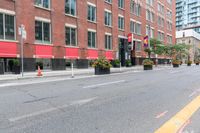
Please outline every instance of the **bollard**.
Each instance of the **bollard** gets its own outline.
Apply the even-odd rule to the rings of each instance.
[[[120,73],[121,71],[121,61],[120,63]]]
[[[72,62],[71,65],[71,72],[72,70],[71,78],[74,78],[74,67]]]

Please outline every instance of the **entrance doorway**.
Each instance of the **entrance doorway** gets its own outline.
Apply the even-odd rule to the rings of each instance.
[[[121,62],[121,66],[125,66],[126,64],[126,59],[128,59],[128,54],[127,50],[128,40],[123,38],[119,38],[118,40],[119,44],[118,47],[119,45],[119,59]]]

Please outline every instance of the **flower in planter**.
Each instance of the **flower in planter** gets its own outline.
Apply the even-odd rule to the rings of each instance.
[[[193,62],[189,60],[188,62],[187,60],[187,64],[191,65],[192,63]]]
[[[180,65],[181,63],[181,61],[176,59],[174,59],[173,61],[172,59],[172,64],[176,65]]]
[[[98,59],[93,62],[92,67],[97,67],[105,69],[112,67],[112,66],[109,60],[108,60],[104,57],[102,57]]]
[[[142,64],[145,66],[150,66],[154,65],[154,62],[153,61],[149,59],[145,59]]]
[[[199,60],[194,60],[195,65],[196,64],[199,64],[200,62]]]

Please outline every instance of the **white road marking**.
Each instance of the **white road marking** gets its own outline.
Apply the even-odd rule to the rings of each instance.
[[[82,100],[80,100],[76,101],[71,103],[70,105],[83,105],[90,102],[95,100],[96,99],[98,98],[96,97],[91,98]]]
[[[29,118],[41,115],[55,111],[59,111],[58,110],[66,108],[70,106],[77,105],[83,105],[93,101],[96,99],[97,99],[97,97],[93,97],[93,98],[86,99],[75,101],[70,104],[66,104],[61,106],[54,107],[47,109],[35,112],[28,114],[27,114],[20,116],[7,119],[11,122],[14,122]]]
[[[122,83],[126,81],[124,80],[118,80],[120,81],[108,82],[99,84],[91,85],[83,87],[84,88],[92,88],[102,86],[108,85]]]
[[[168,112],[169,111],[165,111],[161,113],[156,116],[155,118],[158,119],[165,116]]]

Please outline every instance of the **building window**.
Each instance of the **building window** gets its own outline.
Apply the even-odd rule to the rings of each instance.
[[[112,0],[105,0],[106,2],[111,3],[112,3]]]
[[[150,34],[151,38],[154,38],[154,28],[152,26],[150,29]],[[146,35],[149,35],[149,26],[146,26]]]
[[[163,33],[159,31],[158,32],[158,40],[163,41],[164,41],[165,36],[164,33]]]
[[[39,6],[40,7],[46,8],[50,8],[50,0],[35,0],[35,5]]]
[[[170,4],[172,4],[172,0],[168,0],[166,1]]]
[[[168,44],[172,44],[172,36],[168,35],[167,36],[167,40]]]
[[[1,13],[0,14],[0,39],[5,40],[15,40],[15,18],[14,16]]]
[[[142,50],[142,47],[141,42],[137,41],[135,43],[135,50],[138,51],[138,52]]]
[[[130,31],[135,34],[140,35],[141,35],[141,24],[133,21],[130,21]]]
[[[118,7],[123,9],[124,7],[124,0],[118,0]]]
[[[159,16],[158,17],[158,24],[159,26],[164,27],[164,18],[163,18]]]
[[[167,22],[167,29],[170,31],[172,31],[172,23],[168,21]]]
[[[88,19],[89,21],[96,22],[96,7],[91,5],[88,5]]]
[[[73,16],[76,16],[76,0],[65,0],[65,13]]]
[[[90,31],[88,31],[88,47],[91,48],[96,48],[96,32]]]
[[[105,11],[105,25],[108,26],[112,26],[112,16],[111,12]]]
[[[118,19],[118,27],[120,30],[124,30],[124,17],[119,16]]]
[[[154,0],[146,0],[146,3],[151,6],[155,5],[154,4]]]
[[[65,27],[65,42],[67,46],[77,46],[77,35],[76,28],[69,27]]]
[[[131,13],[135,14],[136,16],[140,16],[141,14],[141,8],[140,4],[135,3],[135,1],[133,0],[131,0],[130,5],[130,9]]]
[[[37,21],[36,19],[35,24],[35,39],[37,42],[44,43],[49,43],[51,42],[51,38],[50,40],[51,36],[50,28],[50,24],[49,22]]]
[[[164,14],[164,5],[163,5],[159,3],[158,4],[158,11],[162,14]]]
[[[112,48],[112,36],[110,35],[105,35],[105,49],[111,50]]]
[[[168,18],[168,19],[172,20],[172,12],[168,10],[167,9],[166,15]]]
[[[154,19],[155,16],[154,13],[150,11],[147,9],[146,12],[146,20],[153,22],[154,22],[155,17]]]

